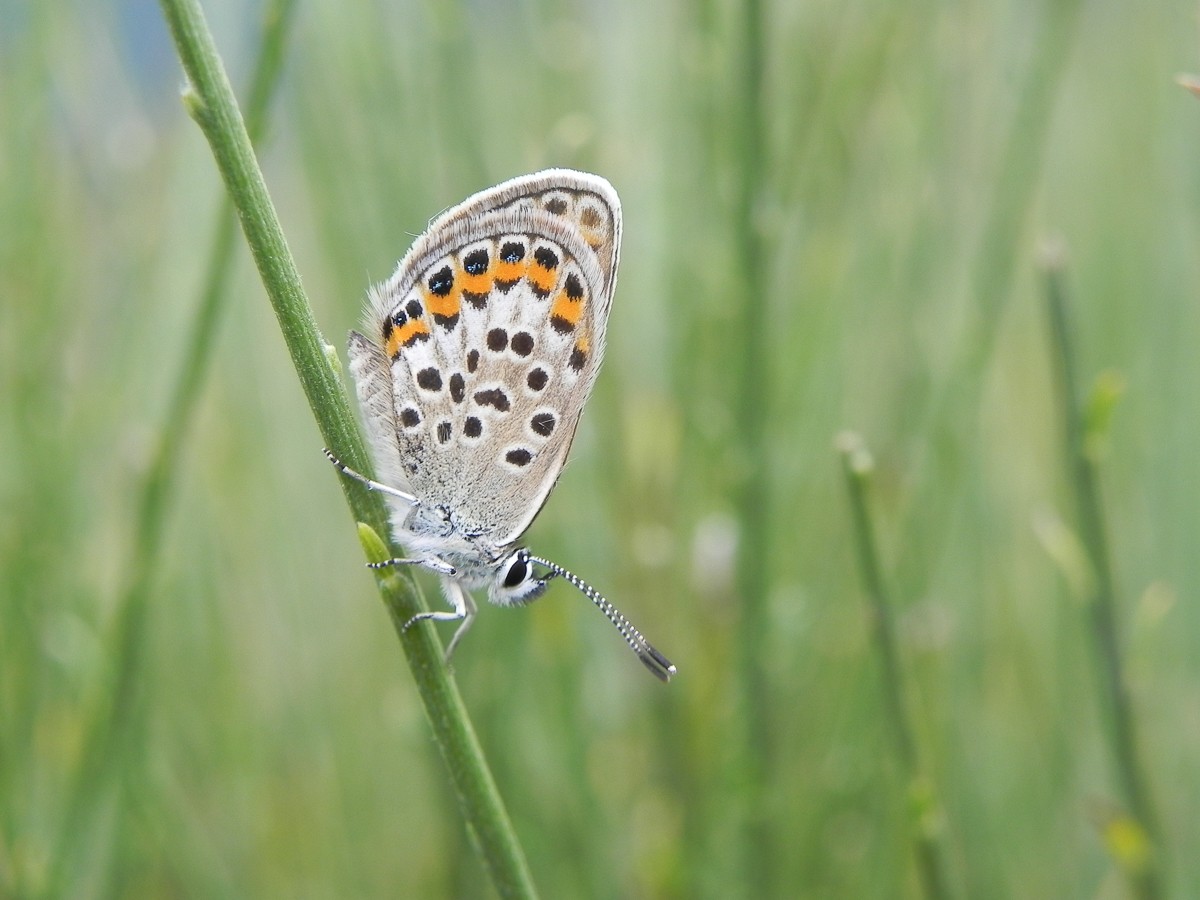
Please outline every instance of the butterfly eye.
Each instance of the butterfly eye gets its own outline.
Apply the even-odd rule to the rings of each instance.
[[[527,562],[522,556],[518,554],[509,567],[505,578],[503,582],[503,586],[510,589],[515,587],[525,580],[529,567]]]
[[[503,606],[522,605],[539,597],[545,592],[547,585],[546,579],[537,577],[535,573],[527,550],[521,549],[510,555],[497,567],[496,578],[490,591],[490,599],[495,603]]]

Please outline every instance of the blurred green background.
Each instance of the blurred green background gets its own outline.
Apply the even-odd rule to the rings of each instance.
[[[1163,844],[1156,856],[1171,895],[1200,896],[1200,563],[1198,222],[1200,105],[1173,77],[1198,66],[1195,3],[1062,3],[336,3],[311,1],[297,7],[260,160],[321,327],[339,351],[366,298],[432,216],[484,186],[553,164],[606,175],[623,198],[625,241],[605,365],[566,472],[527,542],[601,588],[680,669],[668,688],[648,676],[603,617],[562,584],[528,610],[485,609],[455,658],[457,679],[544,897],[928,896],[911,850],[914,829],[933,828],[954,896],[1121,897],[1127,892],[1109,826],[1122,809],[1086,602],[1069,563],[1074,523],[1038,256],[1048,239],[1062,240],[1082,380],[1110,369],[1125,387],[1102,446],[1101,479],[1116,581],[1123,658]],[[180,70],[155,3],[0,3],[0,894],[20,896],[489,896],[387,616],[372,585],[336,480],[240,235],[199,405],[178,455],[151,559],[135,551],[140,498],[186,351],[224,194],[207,146],[179,103]],[[895,604],[902,683],[931,800],[914,799],[888,723],[835,437],[845,427],[861,433],[877,460],[868,495]],[[204,5],[235,86],[244,91],[261,41],[263,4],[213,0]],[[114,670],[135,687],[115,729],[105,725]],[[125,618],[137,579],[146,580],[144,618]]]

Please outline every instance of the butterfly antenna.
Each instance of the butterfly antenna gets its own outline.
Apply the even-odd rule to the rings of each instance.
[[[529,560],[548,569],[554,574],[567,580],[597,606],[616,628],[644,665],[663,682],[668,682],[672,676],[676,674],[676,667],[648,642],[644,637],[614,605],[588,584],[569,571],[550,561],[530,555]]]

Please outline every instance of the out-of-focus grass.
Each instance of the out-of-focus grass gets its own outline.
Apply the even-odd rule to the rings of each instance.
[[[736,247],[739,7],[731,5],[301,5],[265,171],[326,335],[356,324],[366,284],[384,277],[429,216],[489,183],[548,164],[579,166],[608,176],[624,200],[625,248],[605,367],[564,477],[528,541],[601,587],[681,669],[667,689],[647,677],[600,616],[562,586],[527,611],[486,610],[456,658],[457,677],[545,896],[726,896],[759,879],[740,869],[746,823],[766,820],[774,837],[765,878],[781,896],[919,895],[906,827],[911,813],[889,744],[832,435],[852,426],[872,445],[882,558],[897,569],[897,640],[911,680],[915,736],[941,803],[953,877],[964,896],[1097,896],[1121,889],[1098,825],[1120,799],[1097,703],[1087,622],[1037,524],[1071,518],[1033,248],[1049,232],[1069,243],[1081,371],[1118,370],[1127,382],[1102,468],[1128,678],[1166,847],[1167,885],[1182,897],[1198,891],[1200,720],[1196,540],[1200,530],[1197,225],[1200,106],[1171,80],[1197,58],[1191,5],[1084,6],[1068,47],[1011,265],[1014,280],[977,359],[978,253],[1024,78],[1052,16],[1026,5],[818,4],[765,6],[763,165],[754,219],[766,249],[759,294],[748,297]],[[101,819],[77,866],[112,871],[122,895],[487,895],[419,709],[257,279],[243,266],[166,532],[148,642],[144,760],[118,815]],[[0,7],[0,622],[0,893],[33,893],[44,883],[121,584],[136,498],[173,376],[221,190],[205,147],[177,103],[179,79],[156,8],[79,4]],[[737,334],[751,303],[766,311],[766,524],[762,546],[740,548]],[[771,699],[764,790],[747,791],[740,666],[757,658]],[[235,79],[249,66],[255,9],[207,5]],[[742,647],[736,562],[761,567],[762,646]],[[928,403],[970,378],[975,396],[931,426]],[[942,446],[961,464],[953,480],[922,469]]]

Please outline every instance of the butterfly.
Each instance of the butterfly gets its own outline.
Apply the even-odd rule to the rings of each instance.
[[[342,473],[385,495],[391,507],[394,536],[412,555],[373,566],[417,565],[438,573],[450,610],[418,612],[404,628],[426,619],[460,621],[446,651],[447,662],[478,613],[471,590],[486,588],[489,601],[503,607],[527,604],[542,595],[557,576],[576,587],[606,615],[641,661],[663,682],[677,671],[607,599],[573,573],[518,544],[558,481],[602,360],[619,259],[622,221],[619,197],[606,179],[567,169],[551,169],[510,180],[476,194],[435,218],[400,262],[392,278],[370,290],[365,335],[352,331],[348,346],[350,369],[367,428],[378,481],[367,479],[325,452]]]

